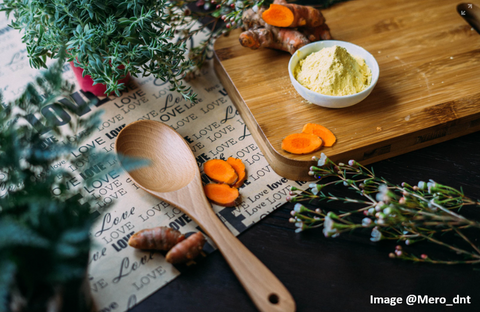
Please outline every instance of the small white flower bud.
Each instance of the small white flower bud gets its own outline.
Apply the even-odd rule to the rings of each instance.
[[[383,194],[386,194],[388,191],[388,186],[384,184],[383,184],[378,187],[378,191]]]
[[[383,206],[384,206],[384,202],[383,201],[379,201],[375,207],[376,212],[377,211],[381,211]]]
[[[372,220],[369,218],[364,218],[362,221],[362,226],[367,227],[372,223]]]
[[[321,153],[320,159],[318,161],[317,166],[322,167],[320,166],[324,166],[327,160],[327,156],[323,153]]]

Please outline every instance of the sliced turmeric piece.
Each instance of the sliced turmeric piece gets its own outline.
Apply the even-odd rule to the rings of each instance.
[[[166,255],[166,261],[173,264],[184,263],[189,261],[197,257],[200,253],[206,241],[205,237],[201,232],[197,232],[181,242],[175,245]]]
[[[323,140],[325,147],[331,147],[336,142],[336,138],[334,134],[327,128],[321,125],[313,123],[308,123],[304,125],[302,132],[305,133],[310,133],[318,136]]]
[[[262,19],[268,24],[273,26],[294,28],[297,27],[317,27],[321,25],[325,22],[325,19],[320,11],[311,6],[288,3],[283,0],[276,0],[269,8],[262,13]]]
[[[314,152],[318,150],[322,147],[323,143],[322,139],[318,136],[310,133],[296,133],[289,135],[283,139],[281,148],[286,151],[293,154],[306,154]]]
[[[204,186],[205,195],[209,200],[218,205],[226,207],[231,207],[236,205],[236,201],[239,197],[239,193],[238,189],[231,187],[228,184],[210,183]]]
[[[233,168],[236,172],[238,176],[238,180],[237,181],[233,186],[235,188],[240,188],[243,184],[246,179],[246,171],[245,166],[241,160],[242,159],[230,157],[226,160]]]
[[[220,183],[225,183],[229,185],[235,184],[238,179],[238,175],[230,164],[225,161],[221,159],[212,159],[207,161],[204,165],[204,173],[210,178],[214,181]]]
[[[290,9],[283,5],[275,4],[271,4],[269,9],[265,10],[262,15],[262,19],[268,24],[275,26],[282,27],[290,27],[290,26],[294,20],[294,14]]]

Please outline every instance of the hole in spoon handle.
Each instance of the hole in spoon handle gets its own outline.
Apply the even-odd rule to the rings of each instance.
[[[271,293],[268,298],[269,302],[273,304],[278,304],[279,302],[279,298],[277,294],[275,293]]]

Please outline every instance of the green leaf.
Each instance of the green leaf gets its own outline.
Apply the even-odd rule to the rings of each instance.
[[[9,302],[8,297],[10,293],[11,286],[14,280],[17,267],[15,263],[11,260],[4,258],[0,257],[0,312],[4,312],[9,311]]]
[[[12,247],[17,246],[28,246],[40,248],[45,248],[49,246],[48,240],[41,236],[37,233],[24,224],[18,222],[12,219],[6,219],[0,220],[0,248]]]

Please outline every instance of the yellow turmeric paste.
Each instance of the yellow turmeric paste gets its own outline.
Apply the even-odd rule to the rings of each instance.
[[[345,48],[338,46],[332,46],[311,54],[304,59],[300,61],[294,71],[295,77],[300,84],[312,91],[326,95],[337,96],[341,96],[354,94],[364,90],[370,85],[372,73],[363,58],[351,56]]]

